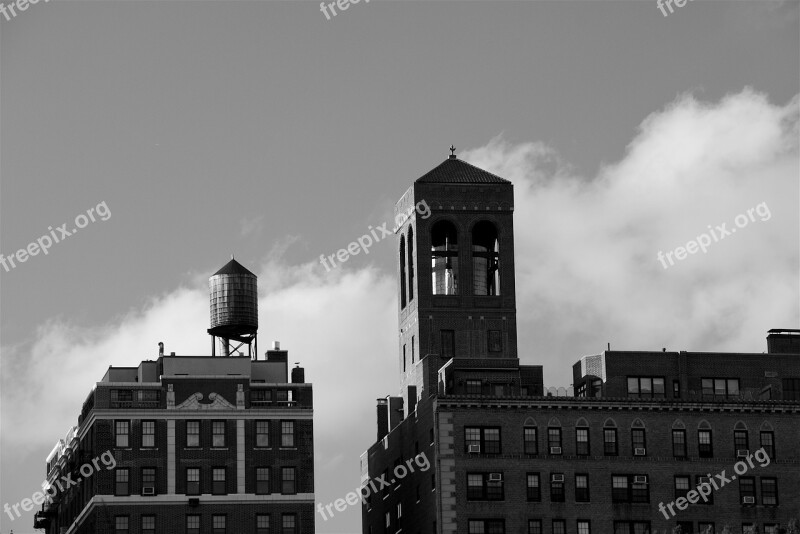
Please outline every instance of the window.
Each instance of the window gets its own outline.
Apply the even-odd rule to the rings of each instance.
[[[734,430],[734,448],[737,455],[739,450],[749,450],[749,445],[748,432],[745,430]]]
[[[400,247],[399,251],[400,257],[400,303],[401,309],[405,309],[406,305],[406,249],[404,236],[400,235]]]
[[[562,444],[561,427],[552,427],[548,429],[548,448],[550,455],[559,455],[563,452],[561,448]]]
[[[753,477],[739,477],[740,495],[740,503],[750,505],[756,505],[756,498],[755,481]]]
[[[256,447],[269,447],[269,421],[262,420],[260,421],[256,421]]]
[[[155,534],[155,515],[141,515],[141,526],[142,534]]]
[[[470,446],[478,446],[481,453],[490,454],[500,454],[501,448],[500,427],[465,427],[465,452],[470,452]]]
[[[270,515],[266,514],[256,514],[256,534],[270,534]]]
[[[604,455],[609,456],[615,456],[618,454],[617,439],[617,428],[603,428],[604,442]]]
[[[645,429],[639,428],[635,428],[631,430],[631,440],[632,452],[634,456],[643,456],[646,452],[646,448]]]
[[[142,492],[144,493],[146,488],[151,488],[155,493],[156,479],[156,469],[151,467],[146,467],[141,469],[141,482]]]
[[[739,396],[739,379],[712,378],[701,378],[702,394],[706,397],[717,397],[722,398],[735,397]]]
[[[527,534],[543,534],[542,529],[542,525],[541,520],[528,520],[528,529]]]
[[[250,396],[251,394],[251,403],[258,406],[261,405],[265,405],[270,403],[272,398],[272,391],[267,389],[251,389]]]
[[[415,336],[412,335],[411,342],[411,363],[415,363]]]
[[[295,447],[295,434],[294,421],[281,421],[281,447]]]
[[[111,392],[111,399],[112,407],[117,408],[123,408],[132,407],[133,398],[133,394],[132,390],[126,389],[128,390],[112,389]]]
[[[473,278],[473,295],[500,295],[499,264],[499,244],[496,227],[491,223],[483,220],[474,226],[472,233],[472,256]]]
[[[590,454],[589,433],[589,428],[576,428],[576,454],[579,456],[587,456]]]
[[[673,454],[675,458],[684,458],[687,456],[686,449],[686,431],[673,429],[672,432]]]
[[[628,387],[628,397],[651,398],[665,397],[665,381],[663,377],[628,377],[627,381]]]
[[[774,506],[778,504],[777,483],[777,478],[761,478],[761,487],[762,505],[767,506]]]
[[[225,534],[226,530],[226,515],[213,515],[212,518],[213,534]]]
[[[187,534],[200,534],[200,515],[186,515],[186,530]]]
[[[559,519],[552,519],[552,534],[566,534],[566,524],[565,520]]]
[[[129,481],[129,468],[119,468],[115,470],[115,495],[125,496],[130,494]]]
[[[712,505],[714,504],[713,495],[713,484],[708,476],[697,476],[696,478],[698,493],[700,492],[699,489],[703,484],[708,484],[707,495],[703,498],[702,496],[697,504],[703,504]]]
[[[467,500],[477,500],[498,501],[504,499],[504,490],[502,477],[502,473],[467,473]]]
[[[698,445],[699,457],[704,458],[709,458],[713,457],[713,453],[712,436],[711,430],[698,430]]]
[[[407,238],[408,248],[408,292],[409,294],[408,298],[409,304],[414,298],[414,254],[413,227],[409,226],[409,233]]]
[[[755,525],[752,523],[742,523],[742,533],[745,534],[755,534]]]
[[[680,530],[681,534],[693,534],[693,523],[690,521],[678,521],[676,526],[680,527]]]
[[[403,344],[403,350],[402,348],[403,356],[403,372],[405,373],[407,370],[407,363],[406,348],[406,344]]]
[[[589,478],[588,474],[575,474],[575,502],[590,502],[589,487]]]
[[[651,532],[650,521],[614,521],[614,534],[650,534]]]
[[[297,519],[296,514],[292,513],[283,513],[282,516],[282,529],[281,534],[296,534],[297,530]]]
[[[680,381],[678,380],[673,380],[673,398],[680,398]]]
[[[591,534],[590,527],[590,522],[587,520],[578,520],[577,523],[577,534]]]
[[[455,334],[454,330],[440,330],[442,358],[449,359],[454,357]]]
[[[266,467],[257,467],[256,470],[256,494],[270,494],[270,468]]]
[[[115,534],[129,534],[129,516],[115,516]]]
[[[563,473],[553,473],[551,476],[550,492],[551,494],[551,502],[565,502],[565,498],[564,477]]]
[[[281,470],[282,476],[281,480],[282,484],[282,494],[296,494],[296,467],[282,467]]]
[[[540,476],[538,473],[528,473],[526,477],[527,481],[527,500],[533,502],[537,502],[541,501],[541,497]]]
[[[475,380],[469,379],[465,381],[466,385],[466,394],[480,395],[482,391],[482,384],[483,384],[482,380]]]
[[[800,378],[782,378],[783,394],[783,400],[800,400]]]
[[[523,431],[524,439],[524,454],[538,454],[538,446],[537,427],[524,427]]]
[[[212,468],[212,493],[216,495],[221,495],[226,494],[226,470],[223,466],[223,468]]]
[[[186,421],[186,447],[200,447],[200,421]]]
[[[115,447],[129,447],[129,441],[130,421],[115,421]]]
[[[469,534],[505,534],[505,529],[504,520],[500,519],[487,519],[485,520],[469,520],[468,525],[468,530]]]
[[[765,451],[767,455],[771,460],[775,459],[774,438],[774,433],[771,431],[761,431],[760,434],[760,438],[761,446]]]
[[[226,421],[212,421],[212,447],[225,447],[225,439]]]
[[[186,468],[186,495],[200,495],[200,468]]]
[[[649,487],[646,475],[612,475],[612,502],[645,503],[649,503]]]
[[[450,221],[440,221],[433,225],[431,232],[432,289],[434,295],[458,295],[459,277],[458,240],[455,227]]]
[[[686,476],[675,476],[674,480],[675,492],[675,498],[684,497],[688,494],[690,487],[690,477]]]
[[[488,352],[502,352],[502,332],[499,330],[488,330]]]
[[[142,434],[141,447],[155,447],[155,421],[142,421],[141,426],[142,430]]]
[[[715,525],[713,522],[709,522],[700,521],[698,524],[698,534],[715,534]]]
[[[764,524],[764,531],[763,529],[764,534],[777,534],[779,533],[778,526],[777,524]]]

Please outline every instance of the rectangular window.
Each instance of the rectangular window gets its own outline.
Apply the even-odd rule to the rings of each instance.
[[[632,452],[634,456],[643,456],[646,454],[646,450],[645,429],[640,428],[636,428],[631,430],[631,440]]]
[[[487,454],[501,454],[500,428],[483,428],[484,447],[483,452]]]
[[[296,467],[283,467],[281,470],[282,476],[281,480],[282,484],[282,494],[296,494]]]
[[[270,494],[270,468],[266,467],[257,467],[256,470],[256,494]]]
[[[527,479],[527,500],[533,502],[537,502],[541,501],[541,497],[540,476],[538,473],[528,473],[526,477]]]
[[[226,421],[212,421],[212,447],[225,447],[226,440],[225,442]]]
[[[126,496],[130,494],[129,487],[129,468],[119,468],[115,470],[115,495]]]
[[[774,437],[774,433],[770,431],[760,431],[760,437],[761,447],[764,449],[770,460],[774,460],[775,458]]]
[[[588,520],[578,520],[577,523],[577,534],[591,534],[590,523]]]
[[[675,492],[675,499],[682,497],[686,497],[689,491],[690,487],[690,477],[686,476],[675,476],[674,480]]]
[[[200,534],[200,515],[186,515],[186,534]]]
[[[649,503],[649,487],[646,475],[612,475],[612,502],[619,503],[625,502],[634,503]]]
[[[680,381],[678,380],[673,380],[673,398],[680,398]]]
[[[755,534],[755,525],[752,523],[742,523],[742,533],[745,534]]]
[[[757,504],[756,499],[755,479],[752,477],[739,477],[740,495],[740,503],[746,505],[753,505]]]
[[[701,378],[702,395],[707,397],[728,398],[739,397],[739,379],[713,378]]]
[[[297,517],[295,513],[283,513],[282,516],[282,527],[281,534],[297,534]]]
[[[651,530],[650,521],[614,521],[614,534],[650,534]]]
[[[130,421],[115,421],[115,447],[128,447],[129,443]]]
[[[129,534],[129,516],[115,516],[115,534]]]
[[[411,342],[411,363],[415,363],[415,336],[412,335]]]
[[[256,534],[270,534],[270,515],[266,514],[256,514]]]
[[[186,447],[200,447],[200,421],[186,421]]]
[[[141,515],[141,524],[142,534],[155,534],[155,515]]]
[[[538,454],[538,444],[537,427],[524,427],[523,433],[524,435],[524,450],[525,454]]]
[[[709,458],[713,457],[713,452],[712,435],[711,430],[698,430],[698,445],[699,457],[704,458]]]
[[[141,486],[143,494],[150,493],[155,494],[156,478],[156,468],[146,467],[141,469]]]
[[[575,474],[575,502],[590,502],[589,487],[589,478],[588,474]]]
[[[200,468],[186,468],[186,495],[200,495]]]
[[[579,456],[587,456],[590,454],[589,433],[589,428],[576,428],[576,454]]]
[[[618,454],[617,439],[617,428],[604,428],[603,432],[604,436],[604,455],[609,456],[615,456]]]
[[[565,502],[564,476],[563,473],[552,473],[551,476],[550,492],[551,494],[551,502]]]
[[[764,524],[764,534],[779,534],[779,529],[778,531],[779,526],[776,524]]]
[[[465,390],[466,394],[476,395],[480,395],[482,392],[482,384],[483,384],[482,380],[465,380],[466,386]]]
[[[761,487],[762,505],[767,506],[773,506],[778,505],[777,480],[776,478],[761,478]]]
[[[488,330],[488,352],[502,352],[502,332],[499,330]]]
[[[213,534],[226,534],[226,515],[212,515],[212,522]]]
[[[223,466],[222,468],[212,468],[212,493],[216,495],[223,495],[227,493],[226,488],[226,470]]]
[[[549,454],[554,455],[558,455],[562,454],[562,446],[561,427],[555,427],[553,428],[548,428],[548,448]]]
[[[295,447],[295,432],[294,421],[281,421],[281,447]]]
[[[268,405],[272,399],[272,390],[266,389],[251,389],[251,404],[258,406]]]
[[[454,356],[455,334],[454,330],[441,330],[441,337],[442,357],[448,359],[453,358]]]
[[[269,447],[269,421],[261,420],[256,422],[256,447]]]
[[[504,489],[502,473],[467,473],[467,500],[476,500],[499,501],[504,499]]]
[[[537,520],[528,520],[528,529],[527,534],[543,534],[541,520],[535,519]]]
[[[713,484],[711,484],[711,481],[708,476],[697,476],[696,479],[698,491],[699,493],[699,488],[704,484],[708,484],[708,488],[704,488],[707,495],[705,499],[701,498],[698,502],[698,504],[714,505],[713,492]]]
[[[465,427],[465,452],[469,452],[472,445],[472,452],[478,452],[488,454],[501,454],[501,440],[499,427]],[[478,449],[474,448],[478,445]]]
[[[673,455],[677,458],[686,458],[687,454],[686,449],[686,430],[673,430],[672,433]]]
[[[142,421],[141,425],[142,431],[142,440],[141,447],[145,448],[150,447],[155,447],[155,421]]]
[[[680,532],[683,534],[683,533],[688,534],[693,534],[693,523],[690,521],[678,521],[676,526],[680,527]]]
[[[627,381],[628,393],[628,397],[651,398],[665,397],[665,379],[662,377],[628,377]]]
[[[565,520],[559,519],[552,519],[552,530],[553,534],[566,534],[566,524]]]
[[[698,524],[698,530],[699,534],[715,534],[715,525],[713,522],[709,522],[699,521]]]
[[[783,394],[783,400],[800,400],[800,378],[782,378]]]

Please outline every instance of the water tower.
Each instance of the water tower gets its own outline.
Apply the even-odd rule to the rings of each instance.
[[[210,327],[207,331],[212,337],[212,356],[216,356],[217,340],[221,345],[221,355],[228,356],[234,354],[245,344],[248,349],[248,355],[252,358],[257,352],[256,336],[258,327],[258,308],[257,277],[233,258],[226,265],[209,278],[210,302]]]

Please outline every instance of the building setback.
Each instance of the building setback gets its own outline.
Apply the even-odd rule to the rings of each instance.
[[[254,345],[257,322],[255,276],[233,260],[211,278],[212,334],[221,345],[223,357],[163,355],[163,343],[157,359],[142,361],[138,367],[111,367],[85,400],[78,422],[47,457],[47,480],[52,484],[66,476],[78,483],[55,493],[35,516],[34,527],[52,534],[180,534],[254,533],[259,534],[310,534],[314,532],[313,411],[312,385],[305,382],[303,368],[294,367],[289,382],[288,353],[276,343],[263,360],[230,349],[232,345]]]
[[[381,479],[362,506],[363,534],[429,533],[444,534],[658,534],[680,525],[683,533],[720,532],[728,525],[735,534],[758,527],[762,534],[781,532],[800,512],[800,330],[770,330],[766,353],[626,352],[608,350],[581,358],[573,367],[574,389],[544,390],[541,366],[521,365],[517,351],[513,225],[513,188],[510,182],[450,156],[446,161],[416,181],[395,206],[399,215],[423,200],[431,209],[429,218],[411,217],[398,230],[399,394],[377,400],[377,440],[361,457],[362,484]],[[431,466],[427,471],[399,468],[422,454]]]

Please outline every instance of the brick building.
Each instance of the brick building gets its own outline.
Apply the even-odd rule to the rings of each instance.
[[[377,441],[361,457],[362,483],[378,479],[388,482],[368,497],[362,509],[363,534],[428,533],[463,534],[656,534],[680,525],[684,533],[706,531],[720,533],[727,524],[737,533],[757,526],[762,533],[777,532],[800,512],[800,330],[771,330],[768,336],[768,350],[765,354],[607,351],[580,359],[573,367],[574,390],[544,390],[541,366],[520,365],[516,335],[516,309],[514,284],[513,193],[512,183],[452,157],[416,181],[397,203],[396,213],[405,213],[424,200],[432,210],[429,218],[411,217],[398,230],[399,395],[377,399]],[[425,455],[431,466],[427,471],[400,468],[419,455]],[[716,477],[726,470],[727,483]]]
[[[233,260],[211,278],[212,333],[221,342],[223,357],[165,355],[161,346],[157,360],[144,360],[136,367],[111,367],[88,395],[75,425],[47,457],[47,480],[57,488],[56,481],[63,481],[63,491],[50,490],[51,496],[36,515],[34,527],[52,534],[224,534],[310,534],[314,532],[313,504],[314,500],[312,386],[304,382],[304,369],[295,366],[289,379],[287,352],[276,343],[263,360],[230,349],[232,341],[250,347],[255,341],[257,295],[254,275]],[[215,312],[224,319],[215,323]]]

